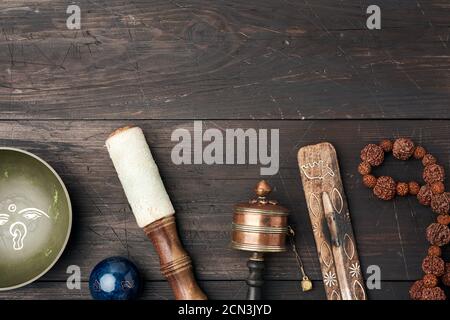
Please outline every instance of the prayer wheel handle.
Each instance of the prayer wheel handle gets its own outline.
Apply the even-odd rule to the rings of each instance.
[[[249,275],[246,281],[247,285],[248,285],[247,300],[262,300],[262,289],[264,282],[263,276],[264,268],[264,257],[263,253],[254,252],[250,258],[247,263],[249,270]]]

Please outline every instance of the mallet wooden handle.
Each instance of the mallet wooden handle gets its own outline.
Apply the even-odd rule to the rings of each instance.
[[[143,132],[139,127],[125,127],[114,131],[106,141],[107,148],[139,227],[143,228],[147,235],[153,243],[160,258],[161,271],[168,280],[173,290],[176,299],[192,300],[197,299],[206,299],[205,295],[199,288],[194,279],[193,274],[191,260],[182,246],[177,233],[174,216],[175,210],[166,191],[157,166],[154,160]]]
[[[152,242],[159,256],[160,260],[161,271],[168,281],[172,289],[177,300],[206,300],[207,298],[195,281],[193,271],[191,260],[187,253],[182,246],[178,235],[174,216],[164,218],[160,219],[150,224],[144,228],[145,233]]]

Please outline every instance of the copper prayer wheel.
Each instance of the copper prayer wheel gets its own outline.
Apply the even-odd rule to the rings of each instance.
[[[286,251],[286,237],[288,230],[288,210],[282,206],[278,205],[277,201],[269,200],[265,197],[271,192],[271,187],[266,181],[262,180],[258,184],[255,189],[257,198],[244,203],[237,204],[235,207],[232,228],[232,246],[234,249],[254,252],[282,252]]]
[[[263,275],[264,265],[264,253],[275,252],[282,252],[286,251],[286,238],[288,234],[288,210],[282,206],[278,205],[277,201],[267,199],[268,194],[271,192],[271,187],[266,181],[262,180],[257,185],[255,189],[256,198],[247,202],[235,205],[232,227],[232,248],[239,250],[253,252],[247,263],[250,273],[247,282],[249,287],[247,297],[248,300],[260,300],[262,296]]]

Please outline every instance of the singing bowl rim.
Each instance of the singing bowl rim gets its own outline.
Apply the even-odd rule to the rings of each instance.
[[[55,177],[64,193],[66,199],[66,203],[68,208],[68,212],[67,232],[61,247],[58,253],[54,258],[52,262],[41,272],[36,276],[28,280],[18,284],[6,287],[0,287],[0,292],[14,290],[28,285],[34,282],[43,276],[54,267],[54,266],[61,257],[67,246],[70,236],[72,228],[73,214],[72,203],[66,186],[61,178],[57,172],[44,160],[40,157],[28,151],[22,149],[11,147],[0,147],[0,153],[3,151],[11,151],[19,153],[32,158],[36,160],[45,166],[51,173]]]

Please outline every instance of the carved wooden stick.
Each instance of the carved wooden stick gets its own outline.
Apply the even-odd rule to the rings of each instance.
[[[330,300],[366,300],[366,295],[355,240],[352,229],[351,220],[345,193],[341,179],[338,161],[335,149],[330,143],[321,143],[316,145],[308,146],[301,148],[298,153],[298,161],[304,190],[322,271],[327,297]]]
[[[110,136],[106,142],[108,150],[138,224],[145,232],[153,244],[160,258],[161,271],[170,284],[177,300],[203,300],[207,298],[198,286],[194,278],[191,260],[182,246],[177,233],[174,215],[175,211],[164,186],[141,128],[135,127],[126,127],[117,130]]]

